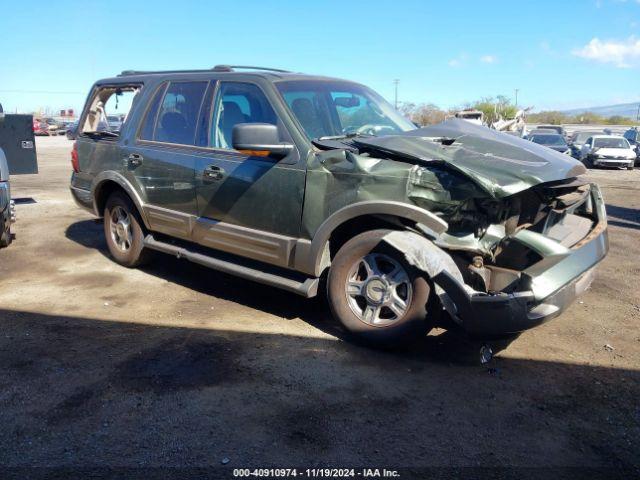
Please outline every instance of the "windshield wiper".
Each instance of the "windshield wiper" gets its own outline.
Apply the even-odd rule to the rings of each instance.
[[[109,131],[84,131],[82,133],[92,137],[99,137],[103,136],[112,137],[119,137],[119,134]]]
[[[374,135],[361,133],[350,133],[346,134],[333,136],[323,136],[312,139],[315,141],[338,140],[340,140],[357,137],[361,136],[366,137],[374,137]]]

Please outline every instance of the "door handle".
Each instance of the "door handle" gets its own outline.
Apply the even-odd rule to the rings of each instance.
[[[140,166],[143,162],[143,155],[133,153],[129,155],[127,159],[128,165],[132,167],[136,167]]]
[[[215,181],[221,180],[224,176],[225,172],[222,168],[212,165],[204,168],[203,174],[204,180],[208,180]]]

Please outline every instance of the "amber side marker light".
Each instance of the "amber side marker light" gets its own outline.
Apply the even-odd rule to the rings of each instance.
[[[241,153],[249,156],[264,157],[268,156],[270,152],[269,151],[253,150],[237,150]]]

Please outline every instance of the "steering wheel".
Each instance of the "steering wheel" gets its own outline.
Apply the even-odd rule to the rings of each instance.
[[[376,136],[381,133],[387,131],[393,132],[394,130],[393,128],[386,125],[366,124],[357,129],[356,132],[357,134],[370,135]]]

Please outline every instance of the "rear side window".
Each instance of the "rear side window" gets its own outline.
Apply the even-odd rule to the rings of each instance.
[[[87,107],[83,122],[79,132],[85,135],[89,135],[95,138],[101,138],[112,139],[118,137],[125,123],[134,101],[140,90],[140,85],[119,85],[100,87],[91,99]]]
[[[161,142],[188,145],[194,145],[196,131],[203,98],[208,82],[174,82],[169,84],[160,103],[160,93],[156,94],[148,111],[139,138]]]

